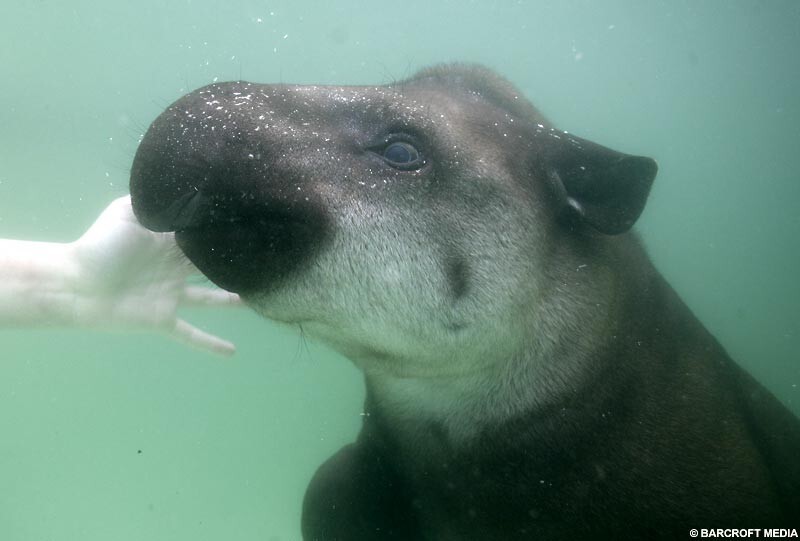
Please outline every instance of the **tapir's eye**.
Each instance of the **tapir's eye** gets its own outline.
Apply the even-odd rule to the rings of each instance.
[[[413,170],[421,168],[425,163],[416,147],[409,143],[404,141],[396,141],[388,144],[382,151],[382,157],[389,165],[398,169],[407,170]]]
[[[419,159],[418,150],[408,143],[402,142],[393,142],[384,149],[383,156],[387,161],[393,164],[404,165],[415,162]]]

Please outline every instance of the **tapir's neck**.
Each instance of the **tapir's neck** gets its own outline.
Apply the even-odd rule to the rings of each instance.
[[[504,419],[519,405],[498,398],[508,392],[498,389],[499,381],[479,372],[466,375],[442,378],[400,378],[392,376],[367,376],[367,383],[372,400],[372,407],[404,436],[408,437],[424,427],[436,425],[441,428],[445,437],[456,446],[469,442],[478,434],[483,426]]]
[[[588,358],[576,353],[556,360],[552,358],[544,362],[533,355],[510,359],[501,366],[482,372],[472,372],[461,376],[405,378],[385,375],[367,375],[367,384],[372,408],[390,423],[400,437],[417,439],[421,432],[435,425],[449,445],[456,448],[467,445],[487,429],[497,427],[506,421],[529,413],[534,414],[561,401],[584,381],[590,378],[593,371]]]
[[[569,277],[570,293],[574,302],[565,304],[563,291],[541,298],[536,310],[538,318],[531,322],[528,337],[515,356],[499,362],[494,362],[483,371],[474,371],[457,376],[404,378],[383,374],[367,373],[367,383],[372,407],[402,436],[412,436],[435,425],[451,446],[467,445],[482,433],[520,416],[535,416],[547,409],[575,398],[576,394],[585,393],[599,382],[599,376],[615,363],[613,350],[621,327],[629,324],[618,319],[619,304],[626,301],[612,278],[598,270],[590,287],[578,275]],[[579,265],[574,265],[578,273],[584,269]]]

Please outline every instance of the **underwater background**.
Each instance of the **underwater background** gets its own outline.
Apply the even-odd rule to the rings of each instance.
[[[91,0],[0,2],[0,237],[67,242],[76,239],[113,198],[127,193],[128,172],[139,138],[159,112],[183,93],[216,80],[334,84],[382,84],[411,75],[422,66],[445,61],[480,62],[506,76],[560,128],[619,150],[656,157],[661,168],[638,229],[659,269],[737,361],[756,376],[796,413],[800,412],[800,66],[800,3],[793,0],[733,1],[563,2],[435,0],[314,2],[310,1]],[[238,355],[227,361],[153,335],[61,330],[0,330],[0,539],[11,541],[190,540],[298,540],[300,508],[305,486],[318,465],[357,434],[364,392],[359,374],[346,359],[246,310],[195,310],[186,319],[237,343]]]

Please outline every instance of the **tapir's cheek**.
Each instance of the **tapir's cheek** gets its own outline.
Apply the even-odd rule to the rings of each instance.
[[[330,234],[326,220],[320,216],[301,215],[290,215],[250,217],[226,223],[214,222],[176,232],[177,243],[186,255],[204,275],[221,288],[241,294],[263,293],[274,288],[300,270],[320,249]]]

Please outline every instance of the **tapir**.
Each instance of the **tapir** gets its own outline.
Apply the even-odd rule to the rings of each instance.
[[[334,541],[688,538],[691,529],[798,527],[800,518],[800,423],[778,400],[735,363],[655,269],[632,227],[643,210],[658,168],[651,158],[624,154],[555,128],[512,84],[485,67],[454,64],[430,67],[407,79],[382,86],[305,86],[238,82],[215,83],[182,96],[157,117],[143,137],[132,164],[130,186],[136,217],[151,231],[173,231],[180,250],[216,285],[237,293],[264,318],[295,326],[349,358],[364,374],[367,395],[359,437],[318,467],[302,503],[302,536],[308,540]]]

